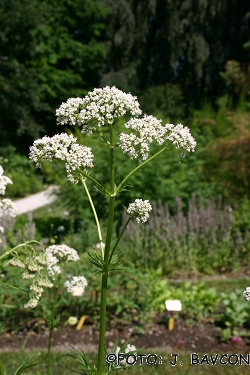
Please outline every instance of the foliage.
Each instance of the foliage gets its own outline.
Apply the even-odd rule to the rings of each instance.
[[[227,116],[232,125],[230,126],[221,133],[218,138],[209,143],[205,149],[205,158],[207,159],[206,168],[208,174],[210,174],[210,179],[213,181],[219,181],[223,187],[224,195],[228,200],[231,197],[238,198],[245,194],[248,194],[249,188],[249,146],[248,148],[250,134],[249,127],[249,112],[238,111],[232,112],[228,112]]]
[[[153,86],[149,88],[139,97],[142,109],[144,112],[160,116],[162,118],[170,119],[168,121],[176,122],[185,117],[186,110],[186,106],[184,102],[183,92],[178,84],[166,83],[165,85]]]
[[[37,192],[43,189],[43,185],[40,180],[36,170],[32,164],[29,161],[27,157],[16,153],[16,149],[13,147],[9,147],[0,149],[0,162],[6,172],[11,179],[13,183],[8,185],[6,191],[6,195],[12,198],[17,198],[26,196]]]
[[[237,0],[229,2],[224,0],[219,3],[215,0],[209,2],[201,0],[197,1],[185,0],[171,1],[167,2],[163,0],[154,1],[146,0],[114,2],[110,0],[102,0],[103,4],[109,9],[110,13],[107,19],[106,45],[107,51],[106,69],[101,81],[101,85],[114,84],[124,90],[139,90],[142,94],[148,88],[174,81],[180,83],[187,104],[192,106],[203,101],[205,94],[212,100],[222,93],[223,86],[220,80],[219,73],[229,59],[234,59],[242,63],[248,61],[248,51],[241,46],[249,40],[248,30],[249,24],[249,10],[246,3],[242,1],[240,7]]]
[[[81,1],[64,0],[59,2],[55,1],[23,0],[3,0],[0,7],[0,19],[1,27],[0,48],[1,52],[0,63],[0,80],[1,104],[0,108],[1,128],[1,147],[8,142],[14,143],[19,150],[25,153],[32,140],[47,129],[51,135],[55,130],[53,126],[54,108],[69,96],[85,95],[87,89],[98,83],[100,68],[105,53],[102,41],[102,35],[104,24],[102,19],[107,13],[99,3],[93,0]]]
[[[250,94],[250,80],[249,75],[250,71],[247,65],[244,72],[239,62],[232,60],[228,60],[225,66],[225,72],[220,73],[225,82],[228,89],[230,98],[234,107],[240,99],[245,97]]]
[[[133,323],[136,327],[144,327],[152,321],[152,319],[156,314],[165,310],[165,301],[168,299],[177,299],[181,300],[183,308],[182,315],[189,321],[212,319],[220,300],[219,295],[214,288],[208,286],[204,283],[192,284],[188,282],[183,283],[180,287],[175,287],[168,284],[167,280],[159,277],[159,272],[144,272],[139,269],[127,267],[119,273],[114,273],[110,279],[110,291],[108,294],[109,303],[107,313],[108,320],[111,324],[114,320],[116,325],[124,325]],[[76,303],[76,298],[67,293],[63,288],[58,291],[57,301],[58,311],[62,321],[66,321],[71,316],[77,315],[77,310],[79,310],[85,315],[89,316],[90,321],[95,321],[99,319],[99,307],[101,287],[100,286],[100,275],[94,275],[87,259],[83,253],[80,262],[73,264],[68,263],[62,273],[61,278],[66,279],[71,275],[84,275],[88,281],[88,285],[83,296]],[[22,311],[23,295],[14,291],[5,288],[5,303],[14,305],[20,310],[16,321],[12,320],[12,311],[9,309],[2,309],[2,321],[6,321],[1,330],[20,328],[25,327],[25,321],[30,315]],[[32,314],[38,317],[50,311],[51,296],[49,291],[42,298],[38,307]],[[13,283],[16,274],[10,269],[7,272],[3,269],[5,276],[4,281],[7,283]],[[22,289],[23,286],[19,284]]]
[[[227,340],[234,336],[242,336],[246,334],[242,329],[244,324],[250,322],[250,308],[249,304],[244,301],[242,297],[242,292],[239,288],[229,293],[221,293],[222,302],[224,306],[223,312],[218,316],[218,321],[224,325],[228,328],[222,330],[222,340]],[[239,327],[241,329],[239,332]]]
[[[168,300],[180,300],[182,304],[182,310],[181,315],[186,319],[186,323],[192,323],[195,321],[200,321],[209,320],[213,321],[216,312],[218,308],[218,305],[221,299],[215,288],[211,287],[209,289],[204,282],[193,284],[190,282],[185,282],[179,287],[172,287],[168,288]]]

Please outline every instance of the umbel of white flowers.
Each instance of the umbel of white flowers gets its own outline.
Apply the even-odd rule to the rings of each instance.
[[[79,256],[76,250],[64,244],[59,245],[52,245],[47,248],[44,253],[40,254],[35,253],[31,256],[27,257],[23,259],[17,254],[8,261],[7,265],[25,269],[22,274],[22,279],[32,279],[32,282],[30,286],[30,297],[28,301],[24,306],[26,308],[35,308],[39,301],[45,288],[52,288],[54,285],[54,281],[57,275],[61,273],[61,264],[65,264],[69,261],[79,261]],[[72,280],[64,282],[64,285],[68,292],[74,292],[74,289],[79,287],[84,288],[87,286],[87,280],[82,276],[77,276],[72,278]],[[49,277],[45,274],[48,273]],[[49,279],[50,276],[52,280]]]
[[[106,124],[111,124],[117,118],[123,116],[128,112],[133,116],[123,127],[129,131],[120,133],[117,145],[123,153],[128,155],[132,159],[138,159],[140,163],[148,158],[150,145],[154,140],[159,145],[168,145],[172,143],[182,154],[186,151],[194,151],[196,143],[188,128],[180,124],[176,126],[169,124],[162,125],[160,120],[152,116],[146,116],[139,118],[141,111],[136,97],[123,92],[115,87],[107,87],[95,89],[83,98],[70,98],[57,109],[56,113],[58,125],[74,125],[80,127],[82,133],[88,136],[92,134]],[[69,181],[76,183],[79,181],[79,169],[86,173],[93,167],[93,156],[91,148],[77,144],[77,140],[74,136],[63,133],[50,137],[45,136],[41,139],[36,140],[30,148],[30,160],[36,163],[36,166],[42,168],[42,161],[51,161],[54,159],[58,159],[64,162]]]

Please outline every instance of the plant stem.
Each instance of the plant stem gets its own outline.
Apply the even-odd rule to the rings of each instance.
[[[53,295],[52,311],[51,318],[49,322],[49,334],[47,351],[47,355],[48,359],[47,364],[47,375],[50,375],[51,359],[51,348],[52,336],[54,328],[54,322],[55,314],[56,302],[58,291],[58,287],[56,287],[54,292]]]
[[[98,217],[96,212],[95,207],[89,192],[88,188],[86,184],[85,179],[81,178],[81,180],[85,189],[87,195],[91,206],[96,223],[98,232],[98,235],[101,247],[101,250],[103,258],[104,258],[103,249],[103,240],[102,236],[101,229]]]
[[[7,251],[3,254],[0,256],[0,260],[10,254],[16,250],[21,247],[27,246],[28,245],[29,247],[29,244],[34,243],[39,244],[41,247],[41,245],[38,241],[34,240],[30,241],[28,241],[24,243],[20,244],[16,246],[12,249],[8,251]]]
[[[4,375],[4,372],[1,360],[0,358],[0,375]]]
[[[115,194],[116,194],[121,191],[126,181],[138,170],[155,158],[166,150],[172,147],[170,146],[165,146],[164,148],[159,151],[151,157],[140,164],[129,173],[123,180],[115,190]]]
[[[95,184],[93,185],[98,187],[100,191],[102,191],[107,195],[109,195],[109,192],[95,179],[89,174],[86,173],[80,170],[79,170],[82,176],[84,176],[84,177],[89,179],[90,180]]]
[[[113,255],[125,231],[131,219],[131,217],[129,217],[122,230],[116,241],[114,246],[110,254],[109,259],[109,263],[111,262],[112,258]]]
[[[106,238],[105,245],[104,262],[102,278],[101,297],[100,322],[99,338],[98,357],[98,363],[97,365],[98,375],[102,375],[103,364],[104,360],[105,335],[106,323],[106,314],[107,296],[108,274],[108,265],[113,229],[114,215],[115,199],[114,188],[115,190],[114,166],[114,162],[113,131],[112,124],[109,125],[110,137],[110,191],[109,206],[108,221]]]

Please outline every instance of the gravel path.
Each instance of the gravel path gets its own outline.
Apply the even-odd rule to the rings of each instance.
[[[51,204],[56,198],[56,196],[52,194],[54,193],[52,192],[59,188],[56,186],[50,186],[49,188],[44,191],[37,193],[21,199],[15,200],[14,203],[18,211],[18,215],[24,214],[37,209],[44,206]]]

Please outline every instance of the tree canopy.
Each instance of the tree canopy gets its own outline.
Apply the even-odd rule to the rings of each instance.
[[[87,91],[99,86],[114,85],[123,90],[141,96],[145,111],[161,109],[166,117],[183,116],[188,107],[196,107],[206,98],[215,103],[217,97],[225,92],[229,87],[220,73],[224,71],[228,60],[235,60],[242,71],[249,72],[250,49],[249,48],[250,4],[244,0],[115,0],[2,0],[0,6],[0,147],[4,147],[8,143],[14,144],[21,151],[26,151],[33,139],[44,134],[52,135],[58,132],[54,117],[55,109],[69,97],[84,96]]]

